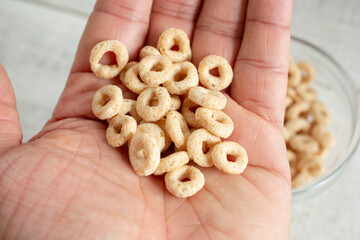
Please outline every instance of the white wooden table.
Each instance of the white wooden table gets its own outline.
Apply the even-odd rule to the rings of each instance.
[[[38,132],[49,118],[65,83],[75,52],[80,37],[88,16],[95,0],[0,0],[0,60],[7,69],[15,89],[25,141]],[[293,205],[291,232],[291,240],[320,240],[345,239],[356,240],[360,239],[360,184],[360,171],[359,151],[357,151],[353,160],[340,177],[330,188],[313,198]],[[292,33],[322,47],[341,63],[360,88],[360,2],[356,0],[294,0]]]

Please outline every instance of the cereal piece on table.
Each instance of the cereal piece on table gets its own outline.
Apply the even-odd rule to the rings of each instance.
[[[302,186],[305,185],[310,182],[312,178],[308,171],[304,170],[306,171],[302,171],[298,172],[297,173],[292,179],[292,189],[297,188]]]
[[[229,141],[225,141],[215,145],[213,149],[211,154],[214,165],[220,170],[226,173],[231,174],[240,174],[244,171],[247,166],[248,162],[248,157],[245,149],[239,144],[235,142]],[[236,157],[234,162],[228,160],[228,155]]]
[[[111,118],[117,114],[121,107],[123,102],[123,98],[121,89],[118,87],[114,85],[107,85],[97,90],[93,98],[92,103],[92,110],[95,116],[102,120],[108,119]]]
[[[128,62],[122,70],[119,75],[119,78],[122,83],[124,83],[124,80],[126,72],[132,67],[138,64],[138,62],[134,61],[130,61],[132,62]]]
[[[172,65],[171,61],[167,58],[163,56],[159,55],[151,55],[145,57],[140,61],[139,66],[139,74],[141,78],[146,84],[151,85],[158,85],[170,80],[171,78],[171,74],[173,66]]]
[[[134,170],[138,175],[143,176],[148,176],[152,174],[157,168],[159,164],[160,160],[160,150],[157,142],[155,138],[147,134],[140,133],[136,133],[130,141],[129,148],[129,159],[132,166]]]
[[[231,66],[226,59],[220,56],[213,55],[209,55],[203,59],[199,64],[198,70],[200,83],[201,82],[207,89],[219,91],[224,89],[230,85],[232,81],[233,77],[233,72]],[[220,76],[215,76],[210,73],[210,70],[217,68]]]
[[[152,137],[157,141],[157,145],[161,152],[164,148],[165,144],[165,134],[164,132],[157,124],[153,123],[140,123],[142,124],[138,125],[136,132],[146,134]]]
[[[165,176],[165,181],[166,187],[169,192],[177,197],[182,198],[190,197],[199,191],[205,185],[205,180],[204,176],[200,170],[192,166],[185,165],[181,167],[169,172]],[[189,181],[182,181],[185,179],[189,179]]]
[[[195,116],[195,112],[198,107],[200,107],[201,106],[193,102],[188,98],[186,98],[184,99],[182,107],[181,112],[185,119],[188,125],[195,128],[200,128],[201,126],[196,120]],[[194,109],[196,110],[191,110]]]
[[[150,46],[145,46],[140,50],[139,57],[140,62],[144,57],[152,55],[161,55],[159,51],[154,47]]]
[[[225,108],[227,102],[226,98],[221,92],[217,91],[210,90],[202,87],[194,87],[189,90],[188,98],[195,103],[201,106],[206,108],[211,109],[221,110]]]
[[[327,130],[326,130],[325,126],[321,125],[316,125],[312,127],[311,132],[311,136],[316,140],[317,140],[322,148],[331,148],[335,143],[335,137]]]
[[[176,148],[181,148],[186,145],[188,136],[190,135],[190,131],[189,130],[186,122],[183,116],[178,112],[174,110],[170,110],[166,115],[166,129],[171,139],[174,143]]]
[[[297,65],[300,69],[302,74],[302,82],[309,83],[314,79],[316,72],[314,68],[311,64],[304,62],[298,62]]]
[[[318,152],[320,148],[318,142],[310,136],[305,134],[296,134],[298,135],[294,135],[289,141],[289,144],[292,149],[297,152],[300,153],[314,154]]]
[[[171,74],[171,79],[168,81],[163,83],[163,86],[172,94],[182,95],[188,92],[190,88],[197,86],[198,86],[199,80],[196,67],[190,62],[183,62],[179,63],[175,63],[173,66],[173,70]]]
[[[330,114],[327,108],[323,103],[319,102],[315,102],[311,107],[310,112],[314,119],[314,122],[317,124],[326,126],[330,124],[331,120]]]
[[[90,62],[91,68],[93,72],[97,77],[106,79],[110,79],[118,75],[124,67],[128,61],[129,57],[127,49],[120,41],[112,40],[106,40],[96,44],[91,51],[90,58]],[[112,52],[116,55],[117,64],[113,65],[105,65],[98,63],[106,52]]]
[[[297,64],[289,64],[288,77],[288,87],[297,87],[301,82],[301,70],[298,66]]]
[[[137,94],[139,94],[149,87],[150,86],[143,82],[143,81],[139,75],[139,64],[135,64],[135,65],[129,68],[125,74],[124,78],[123,78],[122,82],[128,89]]]
[[[167,134],[166,125],[166,120],[165,118],[161,118],[161,119],[155,122],[155,124],[156,124],[163,130],[165,139],[165,145],[163,149],[162,148],[162,152],[166,151],[170,146],[172,142],[172,141],[168,133]]]
[[[160,36],[158,40],[157,47],[162,55],[166,56],[167,57],[174,63],[176,63],[186,61],[190,61],[191,59],[192,54],[191,52],[190,41],[186,33],[182,30],[180,29],[170,28],[166,30],[160,35]],[[174,49],[177,45],[178,49],[178,50]]]
[[[176,169],[181,167],[189,162],[189,157],[187,152],[185,151],[181,151],[170,154],[169,156],[160,159],[160,162],[158,167],[156,170],[153,174],[156,175],[162,175],[166,173],[167,172],[172,171]]]
[[[234,129],[234,125],[233,122],[230,117],[223,112],[219,110],[213,110],[202,107],[201,107],[197,109],[195,113],[195,117],[197,121],[200,125],[211,133],[219,137],[224,138],[228,138],[232,133]]]
[[[297,102],[290,106],[287,110],[285,114],[285,119],[288,120],[296,119],[300,117],[300,114],[305,113],[310,111],[311,105],[309,102],[301,101],[303,102]]]
[[[208,132],[207,130],[203,129],[198,129],[191,133],[188,138],[187,143],[187,149],[190,159],[191,159],[200,166],[203,167],[209,167],[213,166],[213,160],[212,162],[211,152],[213,148],[217,143],[221,142],[220,138]]]
[[[167,112],[169,111],[171,104],[171,98],[169,94],[165,88],[161,87],[149,87],[140,94],[137,99],[136,108],[137,112],[141,118],[148,122],[155,122],[164,117]],[[151,100],[155,97],[158,101],[158,105],[156,106],[151,106]]]
[[[113,147],[119,147],[126,143],[127,142],[133,137],[136,132],[137,127],[137,123],[135,119],[132,117],[125,115],[120,115],[116,116],[110,120],[109,125],[106,131],[106,138],[109,145]]]

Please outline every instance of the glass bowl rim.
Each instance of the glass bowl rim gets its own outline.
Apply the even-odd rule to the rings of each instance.
[[[360,141],[360,137],[359,130],[360,126],[359,121],[359,96],[358,89],[355,84],[353,80],[347,72],[338,61],[333,58],[329,53],[306,40],[300,38],[292,35],[291,38],[291,42],[295,41],[305,46],[314,50],[319,54],[326,58],[330,63],[336,67],[346,81],[349,86],[354,90],[355,101],[354,105],[355,115],[355,120],[354,118],[355,126],[352,136],[350,140],[349,148],[348,148],[344,159],[342,163],[325,177],[319,179],[319,180],[304,186],[292,190],[293,197],[300,195],[310,190],[315,189],[327,184],[334,176],[338,175],[351,160]]]

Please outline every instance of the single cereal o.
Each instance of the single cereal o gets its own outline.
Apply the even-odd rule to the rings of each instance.
[[[132,117],[125,115],[118,115],[116,116],[110,120],[109,125],[106,131],[106,138],[109,145],[113,147],[119,147],[126,143],[127,142],[133,137],[136,132],[137,126],[136,120]]]
[[[195,103],[206,108],[211,109],[221,110],[225,108],[226,104],[226,98],[221,92],[217,91],[209,90],[202,87],[194,87],[189,90],[188,98]]]
[[[195,128],[200,128],[201,126],[196,120],[195,116],[195,112],[198,107],[200,107],[201,106],[193,102],[188,98],[184,98],[186,99],[183,102],[183,103],[181,111],[188,125]],[[193,109],[195,110],[192,110]]]
[[[291,63],[293,64],[289,64],[288,77],[288,87],[294,87],[298,86],[301,82],[301,70],[298,66],[297,64]]]
[[[148,122],[155,122],[165,116],[165,114],[169,111],[171,104],[171,98],[169,94],[165,88],[161,87],[150,87],[145,90],[138,96],[136,105],[136,109],[141,118]],[[158,101],[158,105],[156,106],[151,106],[151,100],[155,97],[156,97]]]
[[[170,80],[171,79],[172,65],[171,61],[167,58],[163,56],[159,55],[150,55],[145,57],[140,61],[139,66],[139,74],[141,78],[146,84],[151,85],[158,85]]]
[[[190,134],[187,140],[187,149],[190,159],[191,159],[200,166],[203,167],[209,167],[213,166],[211,155],[212,148],[218,143],[222,141],[221,140],[220,138],[208,132],[207,130],[203,129],[199,129],[197,130],[196,130]]]
[[[171,79],[168,81],[163,83],[163,86],[172,94],[182,95],[188,92],[190,88],[197,86],[198,86],[199,80],[196,67],[190,62],[183,62],[179,63],[175,63],[173,66],[173,70],[171,74]]]
[[[330,114],[327,108],[323,103],[319,102],[315,102],[311,107],[310,112],[314,119],[314,122],[317,124],[326,126],[330,124],[331,120]]]
[[[225,141],[220,143],[216,144],[211,153],[213,163],[218,169],[226,173],[231,174],[241,174],[245,169],[248,163],[248,159],[246,151],[241,145],[235,142],[229,141]],[[234,162],[228,160],[227,156],[229,155],[233,156],[236,158]]]
[[[234,125],[233,122],[230,117],[223,112],[219,110],[212,110],[202,107],[201,107],[197,109],[195,113],[195,117],[197,121],[202,127],[206,129],[211,133],[219,137],[224,138],[228,138],[232,133],[234,129]]]
[[[297,102],[290,106],[287,110],[285,114],[285,118],[286,120],[290,120],[294,119],[299,118],[301,113],[304,113],[309,111],[311,107],[311,104],[308,102],[303,101],[301,102]]]
[[[181,167],[169,172],[165,176],[165,181],[166,187],[169,192],[177,197],[182,198],[190,197],[199,191],[205,185],[205,180],[204,176],[200,170],[192,166],[185,165]],[[189,179],[189,181],[181,181],[185,179]]]
[[[186,122],[183,116],[178,112],[174,110],[170,110],[166,115],[166,129],[170,137],[174,143],[176,148],[181,148],[186,145],[188,136],[190,135],[190,131],[189,130]]]
[[[95,116],[103,120],[111,118],[117,114],[120,109],[123,102],[123,98],[121,89],[118,87],[114,85],[107,85],[97,90],[93,98],[92,103],[92,110]]]
[[[123,79],[122,78],[122,82],[128,89],[137,94],[139,94],[149,87],[150,86],[143,82],[143,81],[139,75],[139,64],[135,64],[127,70]]]
[[[190,41],[186,33],[182,30],[180,29],[170,28],[166,30],[160,35],[157,45],[157,49],[158,48],[161,54],[167,57],[174,63],[176,63],[186,61],[190,61],[191,59],[191,52]],[[174,46],[178,46],[178,50],[173,49]]]
[[[136,133],[141,133],[146,134],[156,139],[157,143],[157,145],[160,149],[161,152],[164,148],[165,144],[165,134],[164,132],[157,124],[153,123],[141,123],[137,128]]]
[[[166,125],[166,119],[164,118],[162,118],[154,123],[157,125],[163,130],[165,139],[165,145],[163,149],[162,148],[162,152],[166,151],[170,146],[172,142],[172,141],[168,133],[167,134]]]
[[[292,187],[293,188],[297,188],[306,184],[310,182],[312,178],[308,171],[304,170],[299,172],[292,178],[292,183],[291,181]]]
[[[296,89],[298,98],[301,98],[298,100],[312,102],[316,100],[317,98],[317,94],[315,90],[310,87],[309,86],[307,83],[300,83],[302,84],[298,85]]]
[[[327,130],[326,129],[324,125],[315,125],[311,130],[311,135],[314,139],[318,141],[322,148],[331,148],[335,143],[335,137]]]
[[[139,57],[140,62],[144,57],[152,55],[161,55],[159,51],[154,47],[150,46],[145,46],[140,50]]]
[[[129,159],[132,166],[134,170],[138,175],[143,176],[147,176],[152,174],[157,168],[159,164],[160,160],[160,150],[157,142],[155,138],[147,134],[140,133],[136,133],[130,142],[129,147]]]
[[[98,43],[94,46],[91,52],[90,56],[90,60],[91,68],[93,72],[96,76],[100,78],[109,79],[117,76],[124,67],[128,61],[129,57],[127,49],[120,41],[112,40],[107,40]],[[106,52],[112,52],[116,55],[117,64],[113,65],[104,65],[99,63],[102,57]]]
[[[313,81],[314,78],[316,73],[314,67],[308,63],[304,62],[298,62],[297,65],[300,69],[303,74],[302,75],[302,82],[308,83],[312,81]]]
[[[199,79],[202,84],[207,88],[211,90],[215,90],[219,91],[224,89],[230,85],[232,81],[233,77],[233,72],[231,66],[226,59],[220,56],[213,55],[209,55],[203,59],[199,64],[198,73],[199,71]],[[215,76],[210,73],[210,69],[218,68],[219,76]]]
[[[305,134],[296,134],[298,135],[294,135],[289,141],[289,144],[292,149],[297,152],[301,153],[314,154],[318,152],[319,150],[319,145],[317,141],[310,136]]]
[[[124,83],[124,81],[125,75],[128,70],[135,65],[136,65],[139,63],[135,61],[130,61],[132,62],[128,62],[122,70],[119,75],[119,78],[122,83]]]
[[[176,169],[181,167],[189,162],[189,157],[187,152],[185,151],[181,151],[170,154],[169,156],[160,159],[160,162],[158,167],[156,170],[153,174],[156,175],[162,175],[166,173],[167,172],[172,171]]]

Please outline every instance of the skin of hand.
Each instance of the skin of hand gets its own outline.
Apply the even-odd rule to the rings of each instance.
[[[65,88],[60,98],[52,117],[41,131],[27,143],[21,143],[22,133],[13,90],[4,68],[0,66],[0,239],[174,239],[179,240],[204,239],[255,239],[280,240],[289,238],[291,203],[291,184],[286,149],[281,132],[284,110],[287,80],[290,38],[291,0],[171,0],[111,0],[98,0],[84,32]],[[227,58],[234,68],[234,79],[229,91],[228,103],[225,112],[234,120],[235,130],[229,139],[239,143],[248,151],[249,165],[242,175],[227,175],[214,168],[201,169],[205,175],[206,183],[204,188],[194,196],[186,199],[177,199],[167,192],[163,178],[154,176],[138,177],[131,168],[125,150],[108,146],[105,137],[106,125],[96,119],[91,110],[91,101],[97,89],[107,84],[120,84],[119,79],[105,80],[96,78],[91,72],[88,58],[92,47],[99,41],[113,39],[122,41],[129,50],[130,59],[134,59],[141,47],[147,44],[155,46],[159,35],[169,27],[182,28],[192,40],[193,62],[197,65],[205,55],[214,54]],[[132,94],[123,88],[125,98]]]

